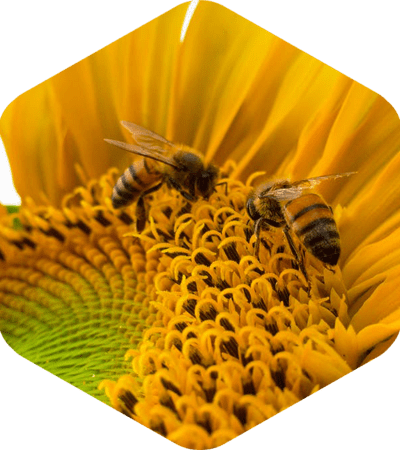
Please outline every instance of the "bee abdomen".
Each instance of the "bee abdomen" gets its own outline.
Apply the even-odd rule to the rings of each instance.
[[[140,194],[153,184],[160,179],[161,175],[160,174],[150,173],[145,165],[143,160],[138,160],[127,168],[118,180],[113,189],[111,200],[114,208],[119,208],[127,206],[136,200]]]
[[[329,210],[329,206],[324,203],[315,203],[306,206],[298,211],[292,216],[291,217],[291,221],[292,223],[297,221],[303,216],[311,211],[316,210]]]
[[[113,208],[119,208],[125,206],[127,206],[133,202],[137,198],[140,193],[140,191],[130,185],[127,185],[124,179],[124,173],[119,179],[113,189],[112,198],[111,197]]]
[[[323,262],[333,266],[337,264],[340,254],[340,239],[334,219],[321,218],[312,222],[308,225],[306,230],[302,230],[301,239],[307,249],[316,257]]]
[[[310,253],[323,262],[332,265],[336,265],[340,255],[340,240],[338,230],[330,208],[317,194],[307,194],[287,204],[285,208],[285,214],[287,222],[291,225],[294,232]]]
[[[293,228],[301,228],[316,218],[321,217],[333,217],[329,207],[318,194],[310,194],[306,194],[290,201],[285,204],[284,209],[287,222],[293,226]]]

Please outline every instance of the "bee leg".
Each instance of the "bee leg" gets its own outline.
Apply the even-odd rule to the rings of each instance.
[[[261,218],[257,220],[256,221],[254,227],[254,233],[256,237],[256,239],[254,247],[254,254],[257,259],[259,258],[260,239],[260,234],[262,221],[263,219]]]
[[[196,198],[192,196],[192,195],[187,192],[183,190],[178,191],[180,192],[180,193],[186,200],[190,201],[194,201],[195,199]]]
[[[183,190],[180,184],[176,182],[173,178],[168,178],[168,182],[172,188],[173,188],[179,192],[186,200],[190,201],[194,201],[195,199],[195,197],[189,193]]]
[[[301,271],[305,277],[307,281],[309,291],[311,288],[310,281],[306,271],[303,258],[300,253],[296,248],[292,238],[290,234],[289,227],[285,226],[283,230],[288,243],[291,250],[298,264]]]
[[[335,266],[330,265],[328,264],[324,264],[324,267],[328,270],[334,274],[336,273]]]
[[[146,213],[144,201],[143,196],[140,196],[137,202],[136,206],[136,210],[135,214],[136,218],[136,228],[138,232],[142,232],[145,227],[146,219]]]
[[[142,232],[145,227],[147,216],[145,207],[144,198],[145,196],[154,192],[160,189],[163,183],[162,181],[161,183],[160,183],[145,191],[140,195],[137,201],[136,208],[136,228],[138,232]]]

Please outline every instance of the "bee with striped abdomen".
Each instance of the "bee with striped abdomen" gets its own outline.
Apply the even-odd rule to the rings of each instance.
[[[302,271],[306,275],[305,270],[300,253],[296,248],[291,234],[294,233],[308,252],[324,263],[333,266],[337,265],[340,254],[340,239],[336,223],[333,217],[332,208],[317,194],[306,191],[323,181],[349,176],[356,172],[349,172],[340,174],[323,176],[292,182],[285,180],[262,184],[252,191],[247,199],[246,209],[251,219],[255,221],[254,234],[256,235],[255,254],[258,258],[260,242],[260,232],[262,228],[275,227],[282,228],[291,250],[299,264]]]
[[[153,132],[133,123],[122,121],[122,125],[130,131],[136,144],[128,144],[123,142],[107,139],[105,141],[122,148],[132,153],[143,156],[128,167],[119,179],[113,189],[112,198],[112,204],[114,208],[126,207],[137,200],[136,213],[136,225],[138,231],[143,231],[146,220],[144,201],[145,196],[156,191],[165,183],[170,188],[177,190],[186,200],[193,201],[199,196],[207,199],[214,192],[219,173],[218,168],[210,163],[206,164],[202,154],[187,146],[173,143]]]

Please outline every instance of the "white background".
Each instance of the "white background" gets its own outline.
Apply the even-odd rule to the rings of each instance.
[[[12,181],[10,165],[7,157],[3,142],[0,137],[0,202],[4,205],[21,205],[21,199],[16,190]]]

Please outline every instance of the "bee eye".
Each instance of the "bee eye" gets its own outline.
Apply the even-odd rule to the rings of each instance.
[[[204,198],[208,198],[215,190],[215,183],[218,176],[218,170],[213,166],[211,165],[202,170],[200,175],[196,177],[196,188],[201,196]]]
[[[258,212],[254,204],[254,200],[253,197],[249,197],[246,204],[246,209],[249,216],[252,220],[258,220],[261,216]]]

